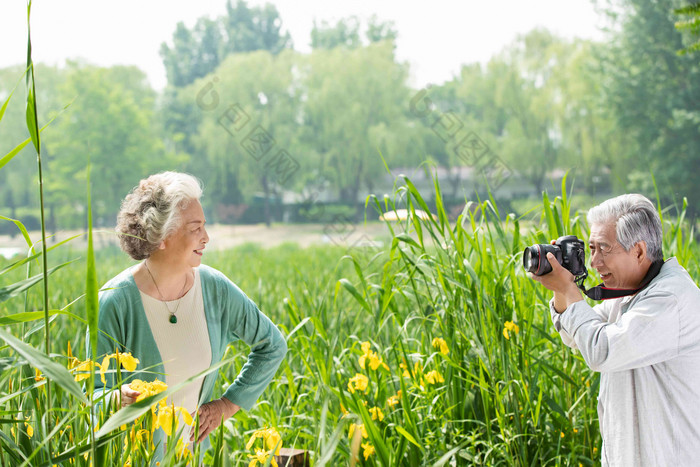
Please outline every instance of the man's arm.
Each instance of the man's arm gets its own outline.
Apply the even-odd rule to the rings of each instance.
[[[561,320],[562,313],[556,311],[554,304],[554,298],[549,303],[550,315],[555,329],[559,334],[564,344],[573,349],[579,349],[572,335],[569,335],[566,330],[562,327]],[[593,309],[596,314],[600,317],[603,322],[608,322],[610,312],[606,306],[607,301],[594,306]]]
[[[667,292],[655,292],[643,296],[623,314],[617,322],[609,323],[604,320],[585,302],[573,304],[571,309],[561,315],[561,327],[573,337],[585,361],[592,370],[603,372],[621,371],[655,364],[677,356],[679,351],[680,327],[679,310],[676,297]]]
[[[589,306],[583,299],[573,280],[571,273],[560,265],[549,252],[548,258],[552,266],[552,272],[543,276],[531,276],[556,294],[553,305],[558,316],[551,316],[558,330],[571,337],[588,365],[593,371],[619,371],[654,364],[677,355],[680,335],[679,311],[676,298],[668,292],[649,293],[628,309],[616,323],[609,323],[607,314],[603,307],[595,309]]]

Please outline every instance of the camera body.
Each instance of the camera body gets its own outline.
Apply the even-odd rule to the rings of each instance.
[[[559,237],[554,244],[538,244],[525,248],[523,255],[523,266],[525,270],[537,276],[542,276],[552,271],[552,268],[546,256],[547,253],[551,252],[562,266],[569,271],[576,277],[587,275],[587,270],[585,266],[585,247],[584,242],[575,236],[570,235]]]

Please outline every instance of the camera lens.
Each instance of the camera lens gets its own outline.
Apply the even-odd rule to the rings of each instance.
[[[539,249],[537,245],[531,247],[527,247],[524,251],[523,258],[523,265],[526,271],[532,273],[536,274],[538,267],[540,258],[539,253]]]
[[[523,265],[525,270],[537,276],[544,275],[551,272],[552,268],[546,256],[547,252],[552,252],[560,263],[561,265],[561,251],[558,246],[545,244],[538,244],[525,248],[523,255]]]

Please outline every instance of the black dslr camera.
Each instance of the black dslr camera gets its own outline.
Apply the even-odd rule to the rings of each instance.
[[[585,244],[575,236],[570,235],[559,237],[554,244],[538,244],[525,248],[523,256],[523,265],[525,270],[537,276],[542,276],[552,271],[552,268],[546,256],[547,252],[551,252],[562,266],[571,272],[575,277],[586,276],[587,272],[585,265]]]

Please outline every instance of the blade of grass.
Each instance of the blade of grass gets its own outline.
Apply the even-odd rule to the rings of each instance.
[[[45,277],[66,266],[76,261],[77,259],[55,266],[44,273],[38,274],[30,278],[15,283],[5,287],[0,288],[0,302],[5,301],[25,291],[42,280],[45,280]],[[48,320],[48,314],[46,316]],[[48,310],[46,310],[47,314]]]
[[[55,382],[66,391],[75,396],[79,400],[84,403],[88,402],[80,387],[75,381],[73,377],[68,370],[52,360],[45,354],[16,338],[4,330],[0,329],[0,339],[2,339],[20,355],[26,359],[31,365],[39,369],[49,378]]]

